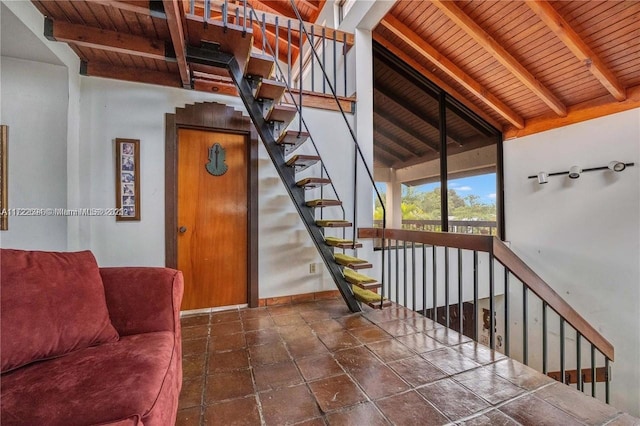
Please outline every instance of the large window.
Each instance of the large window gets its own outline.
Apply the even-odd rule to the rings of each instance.
[[[502,236],[502,196],[501,133],[431,82],[379,45],[374,44],[374,160],[376,167],[387,171],[386,176],[391,183],[386,186],[386,194],[400,192],[399,212],[395,212],[396,220],[386,226],[429,231],[441,231]],[[398,203],[386,209],[399,207]],[[396,218],[401,214],[401,222]]]

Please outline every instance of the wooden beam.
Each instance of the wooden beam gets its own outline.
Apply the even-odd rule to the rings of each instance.
[[[499,62],[513,74],[528,88],[535,94],[554,111],[560,116],[566,116],[567,112],[566,107],[550,90],[543,85],[519,62],[500,44],[491,36],[487,33],[470,17],[452,1],[432,0],[432,3],[436,6],[450,19],[460,27]]]
[[[304,90],[302,91],[303,97],[303,106],[333,111],[341,111],[333,96]],[[353,114],[355,110],[356,97],[344,97],[338,96],[338,100],[344,112]],[[291,94],[286,93],[283,99],[283,103],[294,104],[292,97],[293,96],[296,102],[299,102],[299,89],[291,89]]]
[[[82,61],[80,69],[80,74],[87,76],[101,77],[140,83],[145,83],[173,87],[182,87],[179,75],[170,73],[145,69],[116,66],[98,62],[86,62]]]
[[[612,102],[610,96],[606,95],[599,98],[574,105],[568,107],[568,113],[566,117],[558,117],[553,114],[547,114],[527,120],[526,125],[524,129],[508,128],[504,130],[503,137],[506,140],[526,136],[548,130],[573,124],[608,115],[636,108],[640,108],[640,85],[626,89],[626,99],[621,102]]]
[[[194,90],[206,92],[226,95],[238,97],[238,92],[236,86],[232,83],[227,83],[220,81],[209,80],[200,78],[194,78]]]
[[[184,8],[180,6],[181,0],[162,0],[167,18],[167,22],[174,50],[176,57],[182,83],[184,88],[191,88],[191,77],[189,68],[186,59],[185,37],[183,25],[184,13]]]
[[[491,108],[501,116],[518,128],[524,128],[524,119],[517,114],[480,84],[453,63],[391,14],[388,14],[381,23],[383,27],[398,37],[425,58],[431,62],[456,81],[476,96],[481,101]]]
[[[400,143],[396,141],[397,137],[389,133],[385,128],[394,128],[406,138],[412,139],[424,145],[423,139],[422,141],[423,136],[417,134],[403,123],[399,123],[397,121],[392,121],[387,118],[388,114],[382,114],[378,111],[374,111],[374,133],[378,133],[399,148],[409,156],[412,157],[417,157],[431,151],[431,149],[415,153]]]
[[[546,1],[535,0],[526,2],[530,9],[541,19],[587,68],[611,94],[617,101],[624,101],[626,98],[625,90],[613,73],[598,56],[582,39],[562,16]]]
[[[303,4],[312,9],[315,11],[318,11],[319,9],[319,2],[315,1],[307,0],[300,0]]]
[[[374,144],[374,151],[377,150],[384,155],[385,155],[394,159],[394,161],[392,162],[403,161],[403,159],[400,155],[386,147],[382,146],[379,144]]]
[[[44,35],[48,40],[70,43],[81,46],[102,50],[131,55],[166,61],[175,61],[175,59],[168,53],[164,42],[159,40],[152,40],[142,37],[129,34],[69,23],[64,21],[54,21],[49,18],[45,18],[44,29]]]
[[[462,103],[468,108],[487,122],[497,129],[502,129],[502,124],[498,122],[483,111],[475,104],[471,102],[463,95],[430,71],[409,55],[380,35],[374,32],[373,39],[410,66],[419,73],[434,83],[442,89]]]
[[[93,3],[101,4],[102,5],[127,11],[162,19],[166,19],[166,15],[164,11],[157,7],[158,2],[147,0],[89,0]]]

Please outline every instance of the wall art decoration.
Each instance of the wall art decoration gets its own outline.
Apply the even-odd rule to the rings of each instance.
[[[139,174],[140,158],[140,140],[117,138],[115,143],[116,151],[116,206],[119,212],[116,216],[116,221],[139,221],[141,217],[140,206],[140,178]]]
[[[8,183],[7,179],[8,173],[8,126],[4,125],[0,125],[0,230],[8,230]]]

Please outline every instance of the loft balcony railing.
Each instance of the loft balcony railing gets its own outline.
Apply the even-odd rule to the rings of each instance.
[[[488,220],[449,220],[449,232],[456,233],[486,235],[497,236],[497,222]],[[430,232],[442,232],[441,220],[420,220],[402,219],[402,229]],[[374,227],[381,227],[381,220],[374,220]]]
[[[394,229],[364,228],[359,230],[359,238],[376,238],[387,250],[377,254],[388,258],[383,290],[389,299],[488,346],[567,384],[574,384],[578,390],[589,393],[594,397],[601,396],[609,403],[611,375],[611,363],[614,358],[614,348],[608,341],[498,238],[491,236],[442,233]]]

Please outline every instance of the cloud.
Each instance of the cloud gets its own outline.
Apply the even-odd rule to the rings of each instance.
[[[458,191],[470,191],[473,189],[469,186],[462,186],[455,189]]]
[[[496,199],[496,194],[494,193],[492,193],[488,195],[488,198],[492,199]]]

